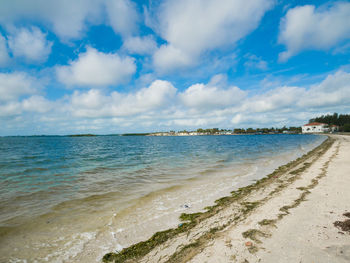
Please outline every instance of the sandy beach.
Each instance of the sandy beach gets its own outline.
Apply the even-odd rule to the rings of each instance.
[[[329,139],[309,153],[286,165],[280,167],[273,173],[251,185],[232,192],[232,196],[225,197],[216,201],[216,205],[207,208],[206,212],[193,214],[182,214],[183,223],[178,228],[156,233],[151,239],[134,245],[117,254],[112,252],[104,257],[104,262],[239,262],[350,262],[349,202],[350,198],[350,136],[342,135],[331,135]]]

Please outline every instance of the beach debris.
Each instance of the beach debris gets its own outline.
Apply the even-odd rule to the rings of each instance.
[[[187,209],[190,208],[190,205],[185,204],[180,207],[182,207]]]
[[[333,223],[335,227],[336,227],[342,230],[342,231],[350,233],[350,219],[348,219],[344,221],[337,221]]]
[[[341,230],[345,232],[348,232],[350,235],[350,219],[347,219],[343,221],[337,221],[333,223],[335,227],[336,227]],[[349,218],[350,218],[350,212],[347,212],[342,215]],[[340,233],[342,232],[337,232]]]
[[[230,239],[226,239],[225,242],[226,247],[231,248],[232,248],[233,245],[232,244]]]
[[[177,226],[179,227],[183,226],[183,223],[181,223]]]
[[[250,247],[253,245],[251,241],[247,241],[245,244],[245,246]]]
[[[343,216],[348,217],[350,218],[350,212],[347,212],[343,214]]]

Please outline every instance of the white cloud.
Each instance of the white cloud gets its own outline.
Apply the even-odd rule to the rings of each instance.
[[[40,29],[36,27],[32,27],[29,29],[25,28],[17,29],[13,30],[12,34],[8,37],[8,43],[10,48],[12,52],[15,57],[22,57],[26,60],[32,62],[41,62],[46,61],[51,51],[52,42],[51,42],[46,39],[46,35]]]
[[[0,67],[6,66],[8,63],[10,59],[8,52],[7,43],[6,45],[6,40],[0,33]]]
[[[106,9],[109,21],[110,24],[116,33],[120,34],[125,37],[125,36],[129,36],[137,32],[137,24],[139,17],[136,9],[136,5],[132,2],[128,0],[106,0]]]
[[[171,99],[175,96],[176,90],[169,81],[155,80],[149,87],[140,89],[140,90],[134,93],[125,94],[123,93],[113,92],[109,95],[105,95],[99,90],[92,89],[84,93],[75,91],[71,99],[71,110],[74,115],[82,117],[105,117],[107,116],[112,117],[129,116],[142,113],[146,115],[150,113],[149,111],[158,110],[163,107],[167,106],[171,103]]]
[[[153,37],[150,34],[149,36],[139,37],[130,37],[124,40],[123,46],[129,53],[134,54],[140,54],[142,55],[153,54],[154,52],[157,48],[157,44]]]
[[[191,117],[187,117],[189,118],[179,119],[175,118],[174,120],[168,122],[167,125],[170,126],[190,127],[194,128],[192,129],[196,129],[199,127],[209,127],[213,125],[216,125],[222,121],[222,119],[218,119],[217,117],[212,118],[212,117],[201,118],[195,117],[196,118]]]
[[[54,31],[58,36],[64,40],[76,39],[81,37],[86,29],[87,25],[104,23],[105,22],[111,26],[116,33],[125,36],[129,36],[137,32],[137,24],[140,18],[135,4],[129,0],[64,0],[13,0],[9,1],[0,1],[0,24],[7,26],[15,25],[19,21],[28,20],[38,22]]]
[[[58,80],[69,86],[75,85],[82,86],[102,86],[117,85],[125,82],[136,72],[136,66],[133,58],[127,56],[123,58],[116,53],[102,53],[88,46],[86,52],[79,55],[78,59],[70,62],[68,66],[60,66],[56,69]]]
[[[21,107],[20,103],[10,101],[12,102],[0,103],[0,117],[5,117],[17,115],[21,113]]]
[[[219,5],[215,0],[192,1],[182,0],[169,0],[162,3],[158,15],[157,22],[154,29],[159,32],[160,36],[169,43],[163,45],[155,55],[154,63],[157,69],[163,71],[170,70],[174,67],[183,66],[187,66],[193,64],[193,60],[197,60],[199,55],[205,51],[234,45],[237,41],[245,36],[257,27],[263,15],[272,5],[273,1],[267,0],[239,0],[235,1],[227,0],[222,0]],[[161,57],[165,54],[165,58]]]
[[[323,107],[323,108],[341,105],[350,105],[350,73],[339,71],[327,76],[326,79],[319,84],[312,86],[301,99],[298,103],[298,106],[301,107],[318,108]]]
[[[275,89],[267,91],[266,93],[248,98],[244,103],[241,110],[243,111],[258,112],[266,112],[270,111],[284,109],[282,108],[294,107],[298,100],[303,96],[305,92],[305,88],[283,86],[285,87],[279,87]]]
[[[187,89],[183,92],[179,94],[181,100],[187,107],[200,109],[205,111],[208,110],[216,109],[231,106],[240,102],[245,96],[245,92],[241,90],[237,87],[231,87],[224,89],[213,86],[201,84],[194,84]]]
[[[281,127],[293,125],[293,122],[298,123],[297,126],[301,124],[309,118],[298,119],[298,113],[295,111],[293,115],[289,113],[272,112],[268,113],[251,113],[244,112],[236,114],[232,119],[231,122],[234,126],[234,128],[241,128],[239,127],[248,128],[248,127],[255,128]]]
[[[165,72],[171,69],[172,70],[193,65],[195,64],[195,60],[190,55],[175,47],[171,45],[162,45],[154,54],[153,60],[154,64],[158,71],[163,72]]]
[[[338,2],[328,6],[323,6],[316,8],[312,5],[299,6],[291,9],[287,12],[286,16],[281,20],[279,37],[278,39],[279,43],[286,45],[287,51],[281,53],[279,57],[281,61],[285,61],[296,54],[304,50],[316,49],[317,50],[328,50],[337,45],[350,38],[350,29],[349,25],[350,9],[350,3],[346,2]]]
[[[44,97],[37,95],[42,89],[42,85],[40,80],[34,78],[23,72],[16,72],[12,73],[0,73],[0,116],[5,117],[19,115],[26,111],[43,113],[47,111],[51,108],[52,103],[45,99]]]
[[[84,30],[86,23],[96,23],[101,20],[104,1],[100,0],[77,0],[73,1],[69,0],[13,0],[9,1],[0,1],[0,23],[7,26],[26,19],[33,21],[41,22],[45,25],[47,25],[59,36],[64,39],[68,39],[80,37]]]
[[[243,113],[238,113],[232,118],[231,123],[235,125],[241,124],[239,125],[246,124],[250,125],[255,124],[266,124],[264,123],[271,121],[266,119],[268,118],[262,118],[262,116],[267,116],[265,115],[251,115]]]
[[[22,108],[24,111],[33,112],[44,113],[48,111],[52,108],[54,103],[52,102],[51,102],[42,96],[35,95],[23,100],[21,104],[22,104]]]
[[[38,93],[38,91],[41,85],[39,84],[37,80],[29,76],[25,73],[17,72],[12,73],[0,73],[0,101],[6,101],[15,100],[24,95],[29,95]]]
[[[309,88],[305,87],[295,87],[285,86],[272,89],[262,94],[249,97],[243,101],[241,107],[236,111],[241,112],[257,113],[276,112],[280,112],[282,111],[289,112],[308,111],[322,108],[327,110],[338,107],[350,107],[350,73],[339,71],[335,73],[328,75],[321,83],[313,85]]]

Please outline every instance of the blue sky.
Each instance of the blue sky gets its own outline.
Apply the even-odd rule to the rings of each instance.
[[[161,131],[218,127],[223,128],[300,126],[313,117],[333,112],[350,113],[350,1],[344,1],[198,0],[132,1],[128,0],[3,0],[0,4],[0,135],[95,133],[100,134]]]

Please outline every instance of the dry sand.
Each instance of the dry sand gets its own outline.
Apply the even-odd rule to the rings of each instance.
[[[334,222],[349,220],[343,213],[350,212],[350,136],[332,135],[333,144],[328,143],[328,148],[323,147],[296,162],[277,171],[264,181],[243,191],[239,198],[234,198],[213,209],[209,214],[199,216],[194,227],[173,236],[155,247],[143,257],[134,258],[129,262],[196,262],[200,263],[209,262],[301,262],[320,263],[324,262],[335,263],[350,262],[350,232],[344,231],[334,226]]]

